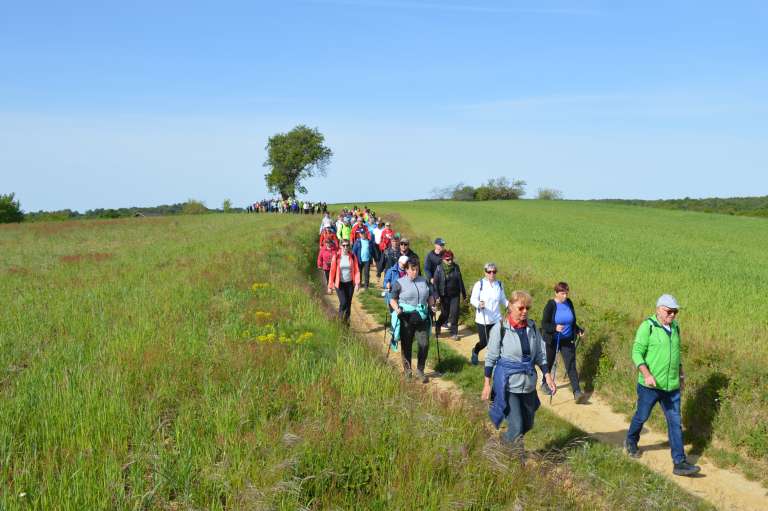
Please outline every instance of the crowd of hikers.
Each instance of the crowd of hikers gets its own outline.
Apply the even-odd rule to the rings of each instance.
[[[316,202],[293,199],[275,199],[266,199],[250,204],[246,208],[246,212],[251,213],[283,213],[306,214],[318,214],[327,212],[327,204],[324,202]]]
[[[495,263],[489,262],[483,266],[483,276],[474,283],[468,297],[461,269],[443,237],[436,237],[422,264],[407,238],[367,207],[341,209],[334,219],[326,209],[320,224],[317,262],[327,294],[336,293],[339,301],[338,318],[349,325],[354,292],[370,288],[370,274],[372,267],[382,287],[381,294],[388,308],[389,351],[399,352],[404,375],[427,384],[426,364],[433,328],[436,342],[444,328],[452,339],[459,341],[459,314],[461,302],[467,302],[475,309],[474,320],[479,341],[472,348],[470,364],[479,365],[479,353],[486,348],[482,400],[491,400],[489,415],[497,430],[505,419],[508,427],[502,438],[523,454],[523,436],[533,427],[535,412],[541,406],[536,386],[540,380],[540,391],[551,398],[557,391],[555,380],[558,352],[562,357],[576,404],[587,404],[588,396],[581,390],[576,363],[576,349],[586,330],[577,323],[569,285],[562,281],[553,285],[553,295],[544,306],[539,326],[531,317],[532,296],[522,289],[506,293]],[[684,384],[679,324],[676,319],[680,310],[677,299],[664,293],[657,301],[655,310],[637,329],[631,356],[638,373],[636,410],[623,445],[630,457],[640,457],[639,435],[656,402],[660,404],[667,422],[674,474],[692,476],[701,468],[687,461],[683,448],[681,417],[681,394]],[[417,360],[415,372],[412,367],[413,341],[417,344]]]

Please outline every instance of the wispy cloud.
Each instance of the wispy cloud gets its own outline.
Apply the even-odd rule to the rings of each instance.
[[[597,15],[599,11],[586,9],[564,8],[516,7],[450,3],[432,2],[417,2],[374,0],[305,0],[306,2],[318,4],[328,4],[354,7],[423,10],[458,12],[486,14],[515,14],[520,15],[524,14],[541,15]]]

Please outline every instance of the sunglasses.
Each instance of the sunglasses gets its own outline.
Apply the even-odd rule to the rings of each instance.
[[[405,243],[401,242],[400,245],[401,246],[409,246],[409,243]]]
[[[491,274],[496,274],[497,272],[497,270],[486,270],[486,273]]]
[[[518,311],[529,310],[530,310],[531,307],[529,306],[519,306],[517,307],[516,307]]]
[[[675,315],[679,313],[679,310],[677,309],[666,309],[665,312],[670,315]]]
[[[449,258],[444,259],[445,262],[452,262],[453,260]]]
[[[348,244],[343,244],[340,246],[347,248],[351,245]]]

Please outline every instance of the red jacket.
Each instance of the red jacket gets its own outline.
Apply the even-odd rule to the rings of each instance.
[[[371,235],[368,228],[365,224],[359,225],[357,224],[352,226],[350,240],[352,244],[360,237],[365,236],[369,240],[371,239]]]
[[[383,251],[390,247],[391,241],[394,237],[394,232],[391,228],[387,227],[381,232],[381,240],[379,244],[379,248]]]
[[[328,279],[328,285],[329,289],[339,287],[341,271],[338,262],[342,251],[338,251],[333,254],[330,271]],[[352,282],[357,286],[360,282],[360,274],[357,260],[354,254],[350,250],[348,254],[350,261],[352,276]]]
[[[317,263],[317,267],[322,270],[330,270],[333,257],[337,250],[335,247],[330,249],[324,246],[320,250],[318,254]]]
[[[335,250],[338,250],[339,246],[339,242],[338,238],[335,233],[328,231],[324,231],[320,234],[319,241],[319,245],[320,249],[324,249],[326,240],[329,240],[333,241]]]

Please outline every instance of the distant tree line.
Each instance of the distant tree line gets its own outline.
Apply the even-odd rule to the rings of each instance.
[[[517,179],[510,180],[504,176],[490,179],[482,185],[475,187],[461,183],[443,188],[435,188],[432,192],[432,198],[442,200],[473,201],[504,200],[517,200],[525,195],[526,181]],[[550,188],[539,188],[536,198],[542,200],[558,200],[564,198],[561,191]]]
[[[76,210],[66,209],[51,211],[22,212],[18,201],[13,200],[14,194],[0,195],[0,223],[28,221],[32,222],[45,221],[56,221],[78,219],[111,219],[131,217],[200,214],[218,212],[234,213],[245,212],[244,208],[234,208],[230,199],[224,201],[221,209],[208,209],[203,202],[195,199],[190,199],[186,202],[149,207],[105,208],[90,209],[82,213]]]
[[[712,198],[694,199],[687,197],[680,199],[654,200],[638,200],[608,199],[599,201],[602,202],[669,209],[684,210],[742,216],[768,217],[768,196],[760,196],[756,197]]]

